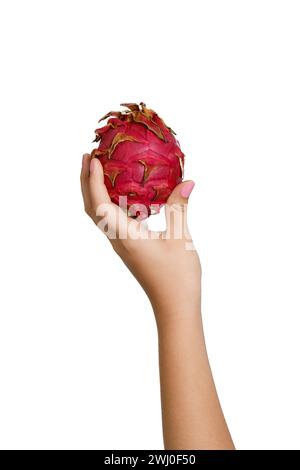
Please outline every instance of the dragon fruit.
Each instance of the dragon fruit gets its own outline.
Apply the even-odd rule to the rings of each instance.
[[[126,103],[121,105],[128,108],[124,111],[107,113],[99,122],[108,119],[107,124],[95,131],[96,137],[94,142],[100,142],[99,147],[92,151],[92,157],[99,158],[104,170],[105,183],[113,203],[119,204],[121,196],[126,196],[128,214],[134,216],[142,214],[144,207],[145,218],[151,214],[159,212],[160,208],[167,200],[174,187],[181,182],[183,177],[184,157],[179,144],[175,137],[175,132],[169,127],[164,122],[153,110],[147,108],[145,104]]]

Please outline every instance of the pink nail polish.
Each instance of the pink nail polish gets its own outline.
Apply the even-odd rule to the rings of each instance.
[[[195,183],[191,181],[192,182],[189,182],[185,183],[181,190],[181,193],[182,197],[187,198],[189,197],[195,185]]]

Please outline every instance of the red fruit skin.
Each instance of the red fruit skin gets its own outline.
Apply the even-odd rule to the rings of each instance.
[[[141,105],[128,104],[129,111],[117,113],[109,113],[104,118],[114,115],[107,122],[105,126],[95,131],[96,135],[95,141],[100,141],[99,148],[92,151],[92,157],[98,157],[103,167],[105,182],[112,201],[118,205],[120,196],[127,196],[127,208],[131,214],[130,206],[136,204],[145,206],[147,215],[152,214],[155,205],[155,212],[159,212],[161,205],[165,204],[174,187],[181,182],[183,177],[184,156],[172,130],[168,128],[155,112],[146,108],[142,102]]]

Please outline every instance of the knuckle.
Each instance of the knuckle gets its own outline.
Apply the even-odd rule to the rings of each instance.
[[[186,205],[183,203],[177,203],[172,206],[172,210],[177,213],[181,213],[185,212],[186,208]]]
[[[84,209],[87,215],[91,217],[95,216],[94,215],[94,212],[91,207],[85,206]]]

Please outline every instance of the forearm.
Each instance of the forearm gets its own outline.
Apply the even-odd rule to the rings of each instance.
[[[156,316],[158,320],[159,352],[163,428],[165,448],[170,449],[233,449],[234,447],[224,418],[215,387],[207,355],[200,312],[200,302],[195,302],[192,308],[188,307],[180,308],[180,304],[174,304],[173,312],[169,311],[170,306],[168,306],[168,313],[156,310]],[[164,317],[164,321],[159,320]]]

